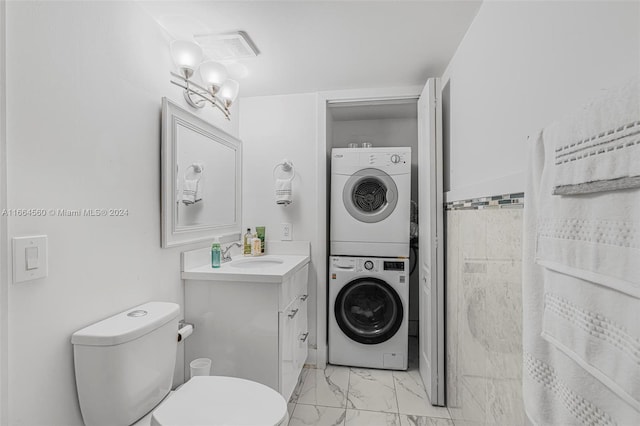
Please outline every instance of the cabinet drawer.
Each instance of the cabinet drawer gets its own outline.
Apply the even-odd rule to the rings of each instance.
[[[308,290],[309,268],[308,264],[302,268],[295,273],[293,279],[293,296],[296,297],[304,296],[308,296]]]
[[[301,297],[305,300],[308,296],[308,284],[309,266],[307,264],[292,275],[282,283],[280,298],[280,311],[283,312],[293,301],[298,299]]]

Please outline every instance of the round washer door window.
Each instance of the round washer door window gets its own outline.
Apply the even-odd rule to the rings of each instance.
[[[340,329],[351,339],[362,344],[379,344],[392,338],[400,328],[403,318],[403,309],[402,302],[396,291],[388,284],[382,280],[375,278],[358,278],[345,285],[340,291],[337,296],[334,307],[335,318]]]
[[[398,198],[398,192],[396,184],[390,176],[381,170],[375,169],[362,169],[351,176],[347,181],[343,190],[343,202],[346,209],[352,217],[362,222],[373,223],[381,221],[387,218],[394,210],[396,206]]]

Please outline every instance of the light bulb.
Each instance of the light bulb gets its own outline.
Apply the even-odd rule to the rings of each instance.
[[[221,86],[219,96],[224,100],[227,106],[231,105],[235,100],[238,95],[239,91],[239,83],[234,80],[229,79]]]
[[[197,43],[183,40],[174,40],[170,46],[172,58],[175,64],[187,79],[191,77],[200,62],[201,62],[203,54],[201,47]]]
[[[217,93],[220,88],[226,80],[228,76],[227,68],[223,64],[213,61],[206,61],[200,65],[200,75],[205,85],[211,92],[213,94]]]

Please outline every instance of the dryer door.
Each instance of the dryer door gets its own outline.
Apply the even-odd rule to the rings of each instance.
[[[345,208],[353,218],[359,221],[369,223],[379,222],[387,218],[395,209],[398,199],[398,189],[393,179],[386,173],[378,169],[370,168],[366,168],[355,173],[346,181],[343,191],[343,201]]]
[[[404,312],[401,299],[395,290],[384,281],[377,278],[363,277],[349,282],[341,289],[336,298],[334,308],[336,321],[342,332],[354,341],[364,344],[379,344],[392,338],[401,326]]]

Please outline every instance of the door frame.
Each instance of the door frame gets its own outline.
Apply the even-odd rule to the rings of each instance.
[[[330,238],[328,225],[329,215],[329,203],[330,189],[328,185],[330,174],[328,163],[330,153],[328,150],[329,144],[327,140],[332,123],[327,111],[330,102],[343,102],[392,101],[400,99],[417,99],[422,91],[422,86],[359,89],[319,92],[317,98],[316,176],[316,209],[318,213],[318,222],[316,240],[320,244],[312,249],[321,261],[316,265],[317,289],[316,348],[310,348],[309,363],[315,364],[317,368],[322,369],[326,367],[328,358],[327,335],[329,306],[328,305],[328,259]]]

